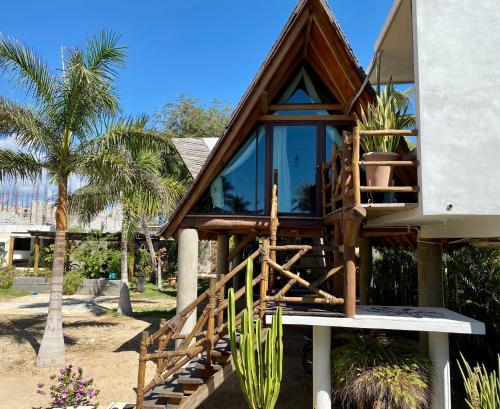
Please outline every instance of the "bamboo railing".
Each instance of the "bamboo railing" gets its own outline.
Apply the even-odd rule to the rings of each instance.
[[[314,250],[338,250],[338,246],[282,245],[277,245],[278,216],[277,185],[273,186],[273,197],[271,210],[270,237],[262,240],[258,248],[249,257],[226,274],[221,275],[218,281],[211,279],[209,288],[185,308],[169,320],[161,319],[159,329],[151,335],[148,331],[143,332],[140,344],[137,395],[137,409],[142,409],[145,394],[162,383],[196,357],[205,352],[206,356],[205,376],[209,377],[213,370],[213,350],[218,341],[227,333],[227,321],[224,321],[225,311],[228,307],[228,300],[225,295],[227,286],[237,274],[246,274],[246,264],[248,259],[260,259],[260,274],[253,278],[252,287],[259,285],[258,298],[254,303],[254,312],[263,318],[270,303],[295,303],[341,305],[344,300],[331,294],[320,287],[322,283],[340,271],[343,267],[335,267],[328,271],[324,276],[312,283],[292,271],[295,264],[308,253]],[[272,272],[285,278],[285,284],[272,295],[268,292]],[[146,364],[149,360],[156,364],[155,376],[146,384]],[[296,285],[308,290],[308,294],[298,297],[286,295]],[[202,305],[203,309],[193,328],[185,328],[188,318],[197,312]],[[295,253],[282,265],[276,262],[278,252]],[[246,290],[244,286],[235,291],[235,300],[241,299],[245,294]],[[242,311],[236,317],[236,325],[240,324]]]

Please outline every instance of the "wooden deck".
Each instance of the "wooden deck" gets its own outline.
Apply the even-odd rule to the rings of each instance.
[[[361,205],[366,211],[366,219],[372,219],[383,216],[389,214],[395,214],[395,213],[408,211],[414,209],[418,207],[418,203],[362,203]],[[324,225],[330,225],[335,223],[342,219],[342,213],[343,209],[340,208],[326,215],[323,219]]]

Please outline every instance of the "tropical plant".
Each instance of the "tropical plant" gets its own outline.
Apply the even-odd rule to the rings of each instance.
[[[147,221],[159,216],[166,216],[180,198],[185,189],[185,184],[177,178],[162,174],[162,158],[168,143],[167,136],[158,136],[164,142],[153,150],[147,145],[130,146],[124,153],[128,159],[127,169],[129,173],[135,176],[127,181],[117,180],[106,181],[102,184],[96,181],[82,187],[73,193],[70,199],[70,207],[85,221],[90,220],[107,207],[113,205],[121,205],[123,217],[120,242],[121,264],[121,286],[118,311],[123,314],[130,314],[132,310],[130,300],[128,276],[128,247],[129,237],[141,228],[150,252],[150,273],[156,270],[156,256],[152,242]],[[150,132],[158,132],[152,128]],[[140,180],[140,185],[136,182]]]
[[[381,59],[379,59],[376,66],[376,74],[377,82],[375,88],[375,100],[367,105],[366,110],[362,107],[359,116],[355,114],[357,125],[363,130],[375,130],[394,129],[398,130],[409,129],[414,129],[416,120],[413,114],[408,113],[412,97],[414,93],[414,88],[409,88],[404,91],[400,91],[394,88],[392,77],[383,89],[381,85],[380,76]],[[370,152],[395,152],[399,144],[400,136],[385,135],[383,136],[364,136],[360,142],[365,153]],[[409,143],[414,143],[408,140]]]
[[[88,407],[91,403],[91,399],[96,398],[100,391],[94,387],[92,378],[86,379],[83,376],[83,369],[79,366],[74,371],[72,364],[61,369],[58,374],[54,374],[49,377],[52,383],[45,391],[45,385],[40,383],[36,384],[36,393],[44,395],[49,395],[51,399],[51,406],[63,407],[82,406]]]
[[[461,354],[463,368],[459,361],[458,363],[463,380],[466,394],[465,401],[470,409],[496,409],[500,408],[500,353],[497,356],[497,367],[498,372],[495,370],[489,372],[484,365],[477,365],[473,369]]]
[[[80,268],[73,270],[65,273],[63,279],[63,294],[68,295],[72,295],[76,293],[78,289],[78,287],[82,284],[86,277],[85,272]]]
[[[395,89],[394,85],[391,80],[382,91],[378,92],[373,103],[368,104],[367,109],[361,108],[360,116],[356,116],[357,124],[361,130],[408,129],[412,129],[415,125],[415,116],[408,112],[410,102],[410,98],[413,92],[412,87],[404,91],[399,91]],[[383,136],[364,136],[361,140],[361,146],[365,152],[396,152],[401,136],[385,135]]]
[[[282,337],[283,333],[282,326],[282,312],[279,306],[272,320],[272,324],[265,337],[265,348],[262,347],[262,336],[263,332],[261,319],[257,317],[254,328],[254,307],[252,283],[253,279],[253,259],[247,259],[245,287],[246,301],[246,309],[242,311],[240,338],[240,348],[238,348],[236,338],[236,308],[233,288],[229,288],[228,299],[228,332],[230,339],[231,352],[238,376],[241,388],[250,409],[273,409],[278,398],[282,376],[283,346]]]
[[[11,288],[13,284],[14,279],[17,275],[17,271],[15,267],[13,266],[6,266],[0,268],[0,289],[4,289]]]
[[[70,252],[72,258],[80,265],[85,277],[94,279],[97,278],[104,277],[106,272],[106,265],[111,256],[111,254],[105,235],[103,235],[98,232],[92,232],[91,234],[72,248]]]
[[[64,343],[62,327],[61,301],[68,220],[68,180],[70,176],[79,177],[101,186],[112,180],[113,186],[134,184],[147,189],[149,185],[146,181],[136,179],[136,174],[130,171],[128,156],[123,154],[132,147],[147,147],[154,148],[165,141],[155,132],[151,132],[144,119],[120,119],[115,116],[120,112],[114,86],[117,76],[117,69],[124,65],[125,48],[119,45],[119,37],[111,33],[103,32],[92,37],[82,46],[65,49],[61,69],[57,71],[51,69],[34,51],[14,40],[0,36],[0,70],[10,75],[31,97],[32,105],[20,104],[0,96],[0,134],[11,136],[20,147],[18,151],[7,149],[0,150],[0,181],[10,178],[35,181],[45,172],[58,187],[56,210],[56,232],[53,271],[47,322],[38,354],[37,366],[58,365],[64,363]]]
[[[383,340],[373,336],[363,337],[353,334],[346,334],[341,336],[348,342],[332,350],[332,373],[334,396],[342,405],[354,404],[359,409],[369,408],[382,409],[419,409],[428,407],[430,395],[430,380],[431,374],[430,361],[418,352],[418,345],[414,342],[402,339]]]

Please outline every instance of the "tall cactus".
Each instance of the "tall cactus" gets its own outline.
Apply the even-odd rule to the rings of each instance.
[[[252,283],[253,277],[253,260],[248,258],[247,263],[245,287],[246,291],[246,308],[242,313],[240,337],[240,348],[237,347],[236,336],[236,322],[234,290],[229,288],[228,319],[228,330],[230,341],[231,352],[239,379],[241,388],[250,409],[273,409],[278,398],[282,376],[283,347],[282,336],[282,312],[280,306],[272,319],[272,325],[267,331],[264,351],[262,340],[262,321],[257,317],[254,327],[254,308]]]

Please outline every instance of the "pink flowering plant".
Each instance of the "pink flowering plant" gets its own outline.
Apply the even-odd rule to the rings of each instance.
[[[73,365],[69,365],[59,370],[58,374],[50,375],[51,385],[46,386],[40,383],[36,385],[36,392],[40,394],[50,396],[52,406],[60,407],[86,405],[92,405],[91,400],[99,395],[99,391],[93,387],[93,378],[85,379],[83,376],[83,369],[78,366],[75,370]]]

